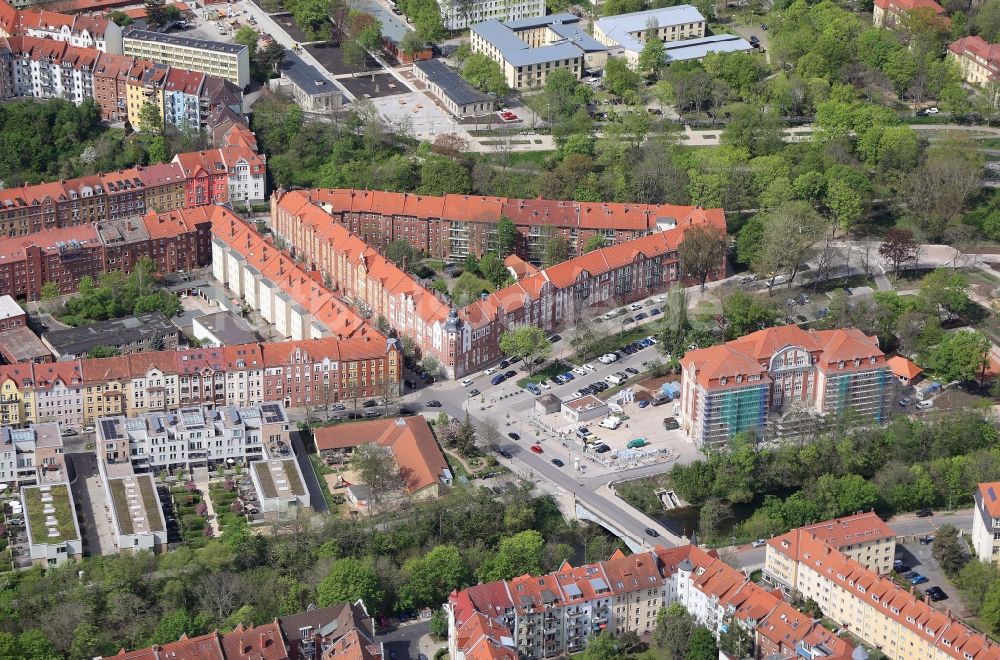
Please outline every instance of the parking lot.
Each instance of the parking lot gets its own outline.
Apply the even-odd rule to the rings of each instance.
[[[959,616],[968,616],[972,613],[967,611],[958,591],[948,579],[932,555],[932,543],[922,543],[918,540],[905,543],[897,543],[895,559],[902,561],[906,567],[927,578],[929,581],[913,586],[917,595],[923,597],[927,589],[937,586],[945,592],[947,598],[939,601],[929,603],[935,608],[943,611],[950,610]]]

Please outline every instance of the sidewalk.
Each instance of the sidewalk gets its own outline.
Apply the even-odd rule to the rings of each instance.
[[[209,494],[209,474],[207,468],[202,467],[192,469],[192,479],[196,486],[202,494],[203,500],[207,508],[207,519],[212,529],[214,539],[220,537],[220,529],[214,509],[213,503]]]

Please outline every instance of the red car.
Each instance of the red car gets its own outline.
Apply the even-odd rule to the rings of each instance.
[[[530,447],[531,451],[537,454],[539,454],[543,453],[543,449],[539,444],[535,444]]]

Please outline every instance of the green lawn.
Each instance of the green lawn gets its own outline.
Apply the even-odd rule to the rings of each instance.
[[[293,495],[300,496],[305,495],[305,489],[299,477],[295,462],[294,460],[283,460],[283,466],[289,486],[289,488]]]
[[[526,152],[515,152],[510,155],[510,165],[513,166],[529,164],[533,164],[541,166],[544,165],[547,159],[556,154],[556,151],[530,151]]]
[[[616,350],[639,339],[652,335],[657,335],[659,323],[655,322],[634,326],[622,333],[617,333],[603,338],[591,344],[570,359],[577,364],[582,364],[588,362],[605,353]]]
[[[27,488],[24,492],[28,517],[31,528],[33,542],[38,545],[55,543],[77,538],[75,519],[75,513],[71,505],[67,485],[57,485],[51,487],[52,504],[55,510],[53,514],[57,523],[56,528],[60,535],[50,537],[45,522],[47,516],[43,511],[44,505],[42,499],[43,492],[37,487]]]
[[[320,483],[324,498],[327,503],[328,509],[332,512],[336,510],[337,504],[333,499],[333,495],[329,490],[325,475],[333,473],[335,471],[324,464],[322,460],[315,454],[309,454],[310,461]]]
[[[550,380],[555,376],[572,370],[572,365],[566,363],[560,360],[546,366],[542,369],[533,373],[531,376],[524,377],[518,380],[516,384],[523,388],[527,383],[532,382],[537,383],[543,380]]]

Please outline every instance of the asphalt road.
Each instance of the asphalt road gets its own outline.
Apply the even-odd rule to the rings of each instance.
[[[632,471],[588,477],[573,471],[573,460],[579,456],[583,465],[594,465],[558,440],[536,435],[526,421],[528,413],[533,409],[535,396],[515,385],[516,378],[497,386],[489,386],[489,378],[480,372],[467,389],[450,381],[421,390],[407,399],[419,403],[436,399],[442,403],[442,410],[455,417],[464,417],[467,391],[479,388],[488,401],[502,392],[518,392],[513,396],[500,400],[491,409],[479,410],[479,396],[474,398],[469,413],[476,423],[491,417],[505,437],[504,448],[511,452],[513,459],[497,459],[520,474],[526,475],[538,486],[556,495],[572,493],[588,510],[615,524],[634,539],[651,544],[675,545],[679,541],[662,524],[629,506],[602,486],[626,476],[635,477],[662,472],[669,464],[648,466]],[[562,398],[589,384],[603,379],[610,374],[630,366],[640,368],[642,362],[657,358],[656,347],[652,346],[609,365],[594,364],[600,368],[564,385],[554,385],[550,392]],[[543,447],[543,454],[537,455],[527,448],[536,441]],[[508,439],[506,434],[513,430],[520,434],[521,440],[516,442]],[[560,458],[567,464],[561,468],[550,463],[552,458]],[[647,528],[655,530],[659,536],[653,537],[644,533]],[[509,412],[511,425],[507,426]],[[519,371],[518,379],[524,375]]]
[[[420,620],[415,622],[404,623],[389,631],[378,636],[379,641],[383,642],[386,654],[386,660],[418,660],[421,652],[419,644],[422,637],[430,633],[430,620]]]

